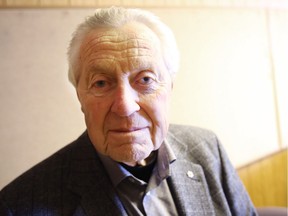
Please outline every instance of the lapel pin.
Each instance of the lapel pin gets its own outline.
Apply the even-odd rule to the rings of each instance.
[[[192,179],[194,177],[194,173],[193,172],[189,170],[188,172],[187,170],[187,176]]]

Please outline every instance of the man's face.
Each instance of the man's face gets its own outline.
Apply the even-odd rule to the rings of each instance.
[[[171,78],[163,61],[160,46],[160,42],[156,35],[149,29],[143,25],[138,23],[132,23],[119,28],[104,28],[90,32],[86,37],[81,47],[80,52],[81,70],[79,80],[77,87],[77,92],[82,108],[84,114],[88,132],[90,138],[97,151],[102,154],[107,155],[116,161],[125,163],[129,165],[133,165],[149,156],[151,152],[158,149],[162,143],[168,131],[168,108],[171,94],[172,84]]]

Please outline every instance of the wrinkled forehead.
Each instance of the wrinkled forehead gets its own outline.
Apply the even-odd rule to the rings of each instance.
[[[129,40],[138,40],[136,39],[143,40],[149,40],[151,43],[156,42],[156,35],[155,35],[151,32],[145,31],[141,31],[137,32],[136,30],[134,31],[124,31],[126,30],[111,28],[113,29],[107,29],[93,30],[88,33],[85,40],[93,40],[96,42],[117,42]]]
[[[82,46],[82,51],[88,51],[92,49],[101,50],[115,51],[119,50],[127,50],[136,48],[141,49],[146,49],[152,52],[160,51],[160,41],[156,34],[144,25],[139,25],[131,24],[118,28],[102,28],[89,32],[83,42]]]

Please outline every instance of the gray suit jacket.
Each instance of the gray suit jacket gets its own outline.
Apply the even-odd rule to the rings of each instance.
[[[13,215],[88,215],[92,216],[101,215],[127,215],[123,206],[103,166],[96,153],[86,132],[75,141],[23,174],[3,189],[0,193],[0,216]],[[179,215],[205,215],[209,216],[214,215],[222,216],[227,215],[256,215],[255,210],[247,194],[217,138],[213,133],[202,129],[184,126],[171,125],[167,139],[178,159],[171,166],[171,176],[167,180],[177,208]],[[194,174],[193,176],[186,175],[188,171]]]

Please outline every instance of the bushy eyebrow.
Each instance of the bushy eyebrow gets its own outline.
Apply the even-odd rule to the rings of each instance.
[[[113,73],[113,72],[115,69],[110,68],[112,67],[107,67],[103,65],[98,65],[98,64],[94,66],[89,69],[88,72],[90,74],[100,74]]]

